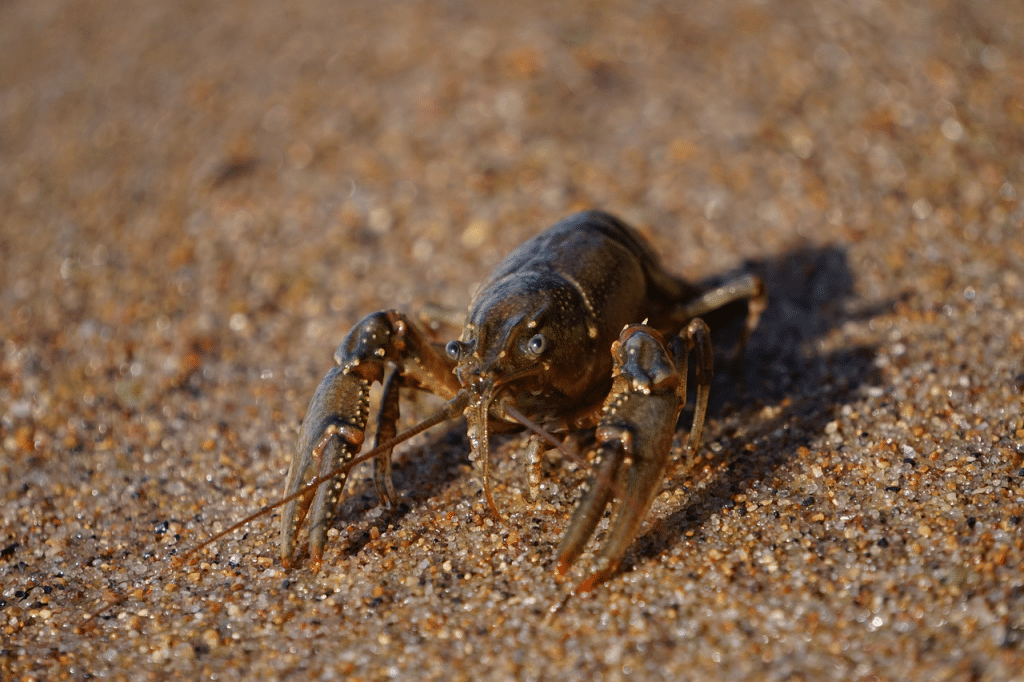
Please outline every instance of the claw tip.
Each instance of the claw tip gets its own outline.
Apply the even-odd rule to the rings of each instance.
[[[598,573],[592,574],[577,587],[575,591],[576,594],[585,594],[591,591],[604,577]]]

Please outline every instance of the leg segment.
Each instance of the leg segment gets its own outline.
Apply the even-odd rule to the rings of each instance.
[[[682,362],[682,398],[685,404],[686,386],[686,369],[690,353],[695,352],[696,399],[691,429],[687,442],[687,469],[692,468],[695,455],[700,446],[713,374],[713,353],[708,326],[698,317],[687,326],[685,339],[678,337],[685,345],[685,351],[681,354],[677,348],[673,348],[677,363]]]
[[[754,275],[746,274],[737,279],[705,292],[681,306],[676,316],[682,320],[688,320],[702,317],[731,303],[746,299],[748,303],[748,312],[744,327],[734,353],[733,361],[738,362],[742,357],[749,339],[757,325],[767,303],[767,297],[761,280]]]
[[[375,436],[374,448],[393,438],[397,432],[397,424],[400,412],[399,397],[399,381],[400,375],[397,367],[390,367],[384,380]],[[390,449],[377,456],[374,460],[374,479],[376,491],[381,505],[390,508],[397,505],[398,499],[394,488],[391,467],[392,450]]]
[[[535,434],[529,438],[526,453],[528,485],[528,500],[535,501],[539,500],[540,482],[542,473],[543,457],[544,453],[547,449],[545,441]]]

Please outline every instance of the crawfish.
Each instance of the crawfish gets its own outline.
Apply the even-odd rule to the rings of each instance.
[[[394,309],[372,313],[357,323],[334,352],[335,364],[322,379],[307,410],[287,479],[279,549],[284,564],[290,566],[303,517],[309,516],[309,551],[313,568],[320,568],[329,522],[353,465],[373,457],[375,486],[382,505],[394,505],[399,501],[391,480],[392,446],[427,427],[465,413],[473,460],[479,466],[486,498],[493,513],[501,520],[490,489],[490,435],[531,428],[526,448],[530,492],[535,495],[540,483],[540,464],[555,435],[593,427],[595,472],[558,549],[556,570],[563,575],[582,552],[609,503],[619,498],[606,541],[580,591],[588,590],[615,571],[658,493],[667,468],[678,417],[686,402],[688,356],[695,355],[696,403],[686,448],[688,466],[700,444],[712,374],[710,332],[702,317],[736,301],[747,300],[748,313],[736,352],[740,353],[757,323],[766,301],[760,279],[748,274],[706,290],[671,275],[661,267],[651,248],[635,230],[606,212],[588,211],[567,218],[513,250],[476,293],[458,340],[438,344],[408,316]],[[416,428],[396,436],[400,388],[426,390],[448,400],[439,413]],[[368,420],[371,383],[383,383],[373,450],[360,456]]]

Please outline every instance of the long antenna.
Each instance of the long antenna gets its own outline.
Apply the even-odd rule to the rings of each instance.
[[[183,553],[177,560],[181,563],[186,562],[195,554],[218,540],[256,519],[306,494],[335,477],[349,471],[356,465],[373,458],[380,454],[434,426],[461,415],[469,404],[468,391],[462,390],[450,400],[435,414],[381,444],[326,473],[314,478],[298,490],[289,495],[259,509],[227,528],[213,535],[198,545]]]
[[[525,427],[545,440],[561,453],[580,466],[586,469],[593,468],[587,460],[576,451],[569,448],[564,441],[560,441],[545,428],[527,417],[517,409],[509,405],[502,406],[506,413]],[[624,497],[622,489],[616,481],[609,479],[602,471],[594,469],[594,474],[599,481],[607,483],[611,488],[615,496],[620,499]]]

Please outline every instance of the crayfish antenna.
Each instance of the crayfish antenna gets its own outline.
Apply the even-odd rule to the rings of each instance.
[[[183,563],[190,561],[195,554],[243,526],[303,496],[312,493],[316,488],[338,476],[346,474],[356,465],[371,459],[432,427],[460,416],[468,406],[469,398],[467,391],[460,391],[456,396],[443,405],[439,411],[410,428],[340,466],[314,478],[294,492],[278,500],[259,509],[225,529],[214,534],[202,542],[183,553],[178,560]],[[338,434],[328,434],[327,438],[335,438]],[[318,445],[326,446],[326,442]]]
[[[579,451],[572,448],[564,441],[560,440],[541,425],[530,419],[513,406],[507,405],[503,407],[507,414],[512,417],[523,426],[543,439],[563,455],[579,466],[586,469],[595,469],[595,468]],[[615,497],[621,498],[623,492],[620,486],[609,476],[598,467],[595,470],[596,480],[602,484],[608,486]]]
[[[523,426],[540,437],[568,458],[579,465],[586,466],[586,460],[577,452],[568,447],[564,441],[560,440],[541,425],[528,418],[524,414],[514,407],[510,405],[505,405],[504,409],[507,414],[512,417]]]

